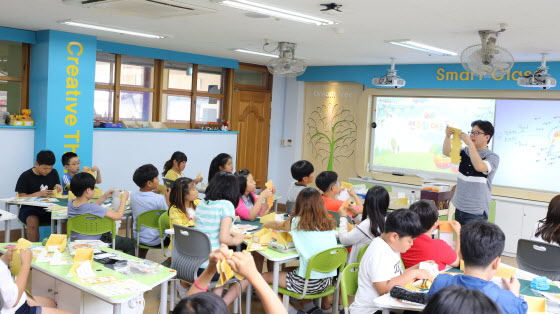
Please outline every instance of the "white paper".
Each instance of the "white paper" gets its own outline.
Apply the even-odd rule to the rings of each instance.
[[[506,288],[501,277],[498,277],[494,276],[490,281],[494,283],[500,287],[500,289],[506,289]]]
[[[337,198],[338,200],[345,201],[350,197],[350,195],[347,189],[342,189]]]
[[[406,197],[406,194],[403,192],[398,192],[397,196],[398,194],[398,199],[401,199]]]
[[[58,251],[58,246],[56,245],[52,245],[54,246],[48,246],[47,251],[49,252],[53,252]]]
[[[78,278],[81,278],[92,277],[96,275],[93,272],[90,261],[83,261],[85,262],[80,262],[80,267],[79,265],[76,269],[76,272],[78,276]]]
[[[48,262],[52,259],[51,258],[48,254],[46,249],[42,248],[40,253],[36,261],[37,263]]]
[[[439,274],[439,270],[437,264],[433,264],[428,262],[421,262],[419,266],[419,269],[423,270],[427,270],[431,275],[435,277]]]
[[[50,265],[66,265],[67,263],[62,261],[62,253],[57,249],[54,253],[51,259]]]

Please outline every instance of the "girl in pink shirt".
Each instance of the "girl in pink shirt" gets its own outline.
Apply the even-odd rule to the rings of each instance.
[[[246,169],[242,169],[236,173],[240,187],[240,199],[236,209],[235,210],[236,215],[245,220],[255,221],[253,220],[259,215],[263,216],[269,213],[269,209],[266,203],[267,198],[273,196],[275,192],[275,188],[271,189],[266,189],[257,197],[254,192],[256,189],[256,183],[250,171]]]

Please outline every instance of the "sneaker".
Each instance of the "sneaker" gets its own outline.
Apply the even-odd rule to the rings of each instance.
[[[167,260],[161,263],[161,265],[165,267],[170,268],[171,266],[171,262]]]
[[[179,295],[180,299],[186,298],[185,297],[188,292],[188,288],[183,287],[180,282],[177,282],[175,285],[177,292]]]

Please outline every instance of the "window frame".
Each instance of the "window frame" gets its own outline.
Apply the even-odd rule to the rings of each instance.
[[[19,112],[10,112],[10,114],[21,114],[22,109],[29,109],[29,76],[30,54],[30,44],[25,43],[21,43],[22,51],[21,77],[11,76],[0,76],[0,81],[19,82],[20,84],[20,97],[21,101],[19,107]]]

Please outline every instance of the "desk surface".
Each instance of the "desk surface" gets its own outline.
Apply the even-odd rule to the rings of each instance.
[[[81,290],[97,297],[111,304],[126,302],[134,297],[140,292],[111,297],[102,294],[91,288],[96,285],[84,285],[76,278],[67,276],[72,265],[66,265],[56,266],[50,265],[50,262],[37,263],[35,257],[32,263],[32,268],[69,284]],[[172,269],[161,266],[156,274],[126,276],[120,273],[106,267],[104,265],[94,261],[92,267],[96,276],[102,276],[113,275],[120,280],[131,279],[135,280],[151,289],[156,286],[176,276],[176,271]],[[140,259],[109,248],[101,248],[101,250],[118,254],[123,255],[132,260],[142,260]],[[5,253],[7,245],[14,245],[15,243],[7,244],[3,242],[0,246],[0,252]],[[68,249],[62,255],[69,256]],[[35,243],[37,248],[41,247],[39,243]]]

